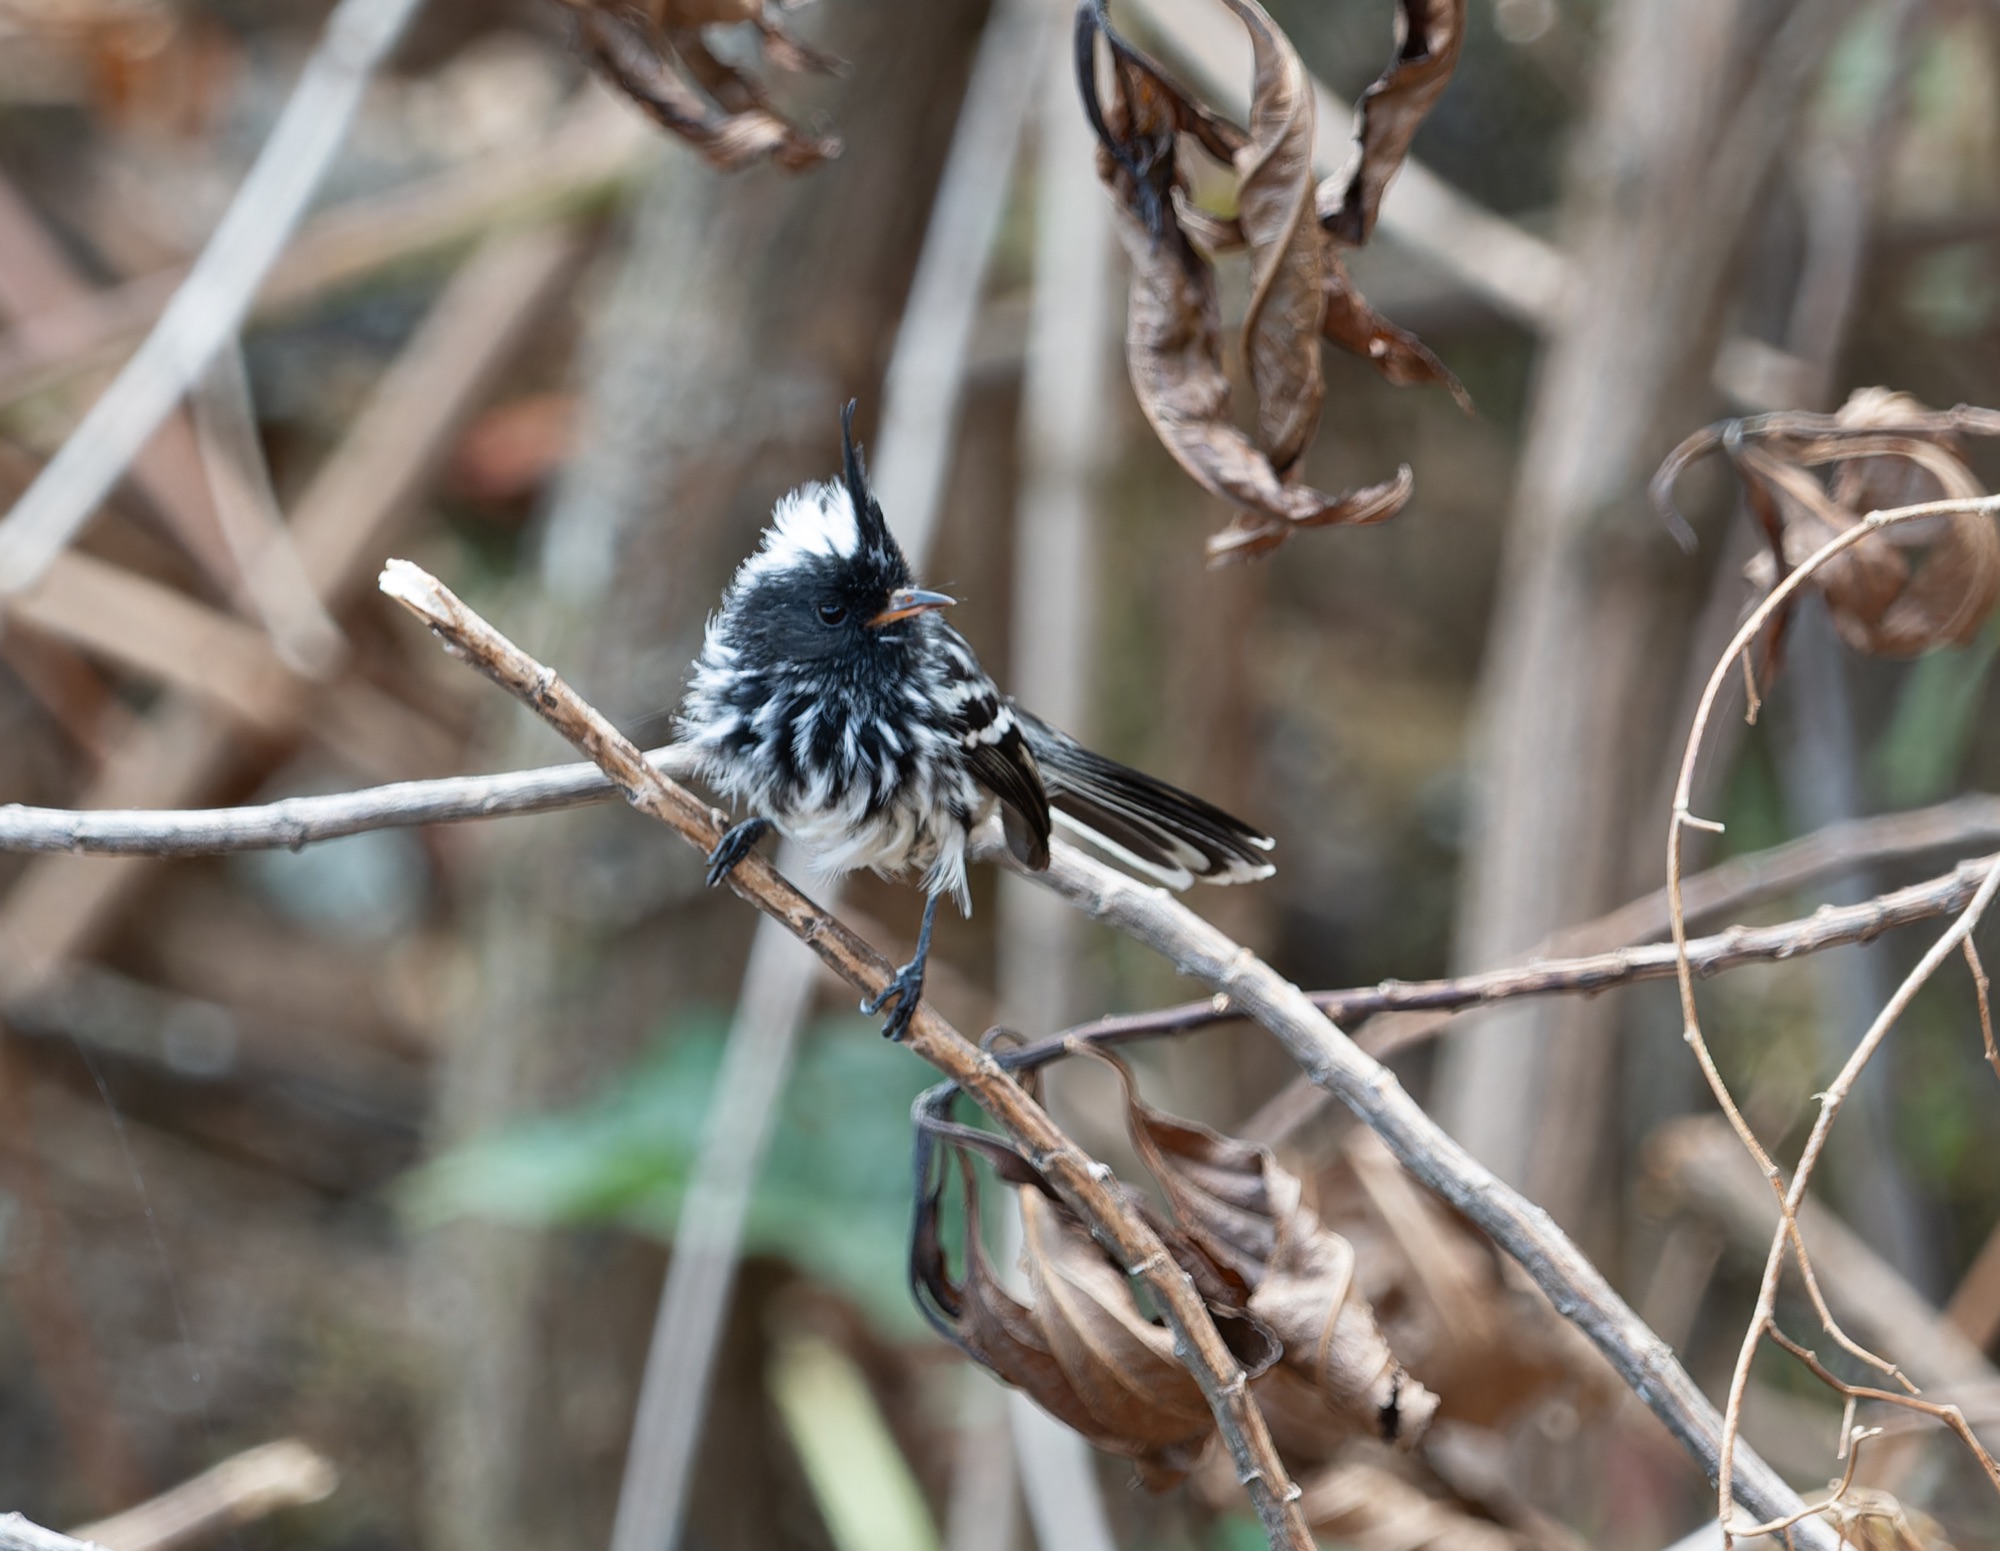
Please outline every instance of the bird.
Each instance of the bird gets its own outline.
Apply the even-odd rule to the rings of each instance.
[[[967,847],[973,830],[997,816],[1008,852],[1027,871],[1046,870],[1053,827],[1059,825],[1140,874],[1179,890],[1196,881],[1231,885],[1271,876],[1273,839],[1202,799],[1091,751],[1001,693],[963,637],[942,616],[954,598],[919,586],[869,486],[852,434],[853,401],[841,416],[842,470],[839,479],[805,485],[780,498],[758,548],[739,565],[706,629],[677,717],[678,735],[700,779],[751,814],[727,830],[707,858],[706,883],[717,887],[772,827],[803,847],[819,875],[832,878],[865,867],[889,878],[916,872],[927,895],[915,956],[860,1007],[870,1017],[887,1009],[884,1036],[901,1039],[921,999],[937,905],[948,894],[968,916]]]

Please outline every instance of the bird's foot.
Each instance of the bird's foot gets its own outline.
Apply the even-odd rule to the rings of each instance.
[[[707,887],[714,888],[722,884],[733,870],[751,851],[772,826],[770,820],[762,817],[752,817],[733,826],[725,832],[706,860],[705,882]]]
[[[863,1000],[859,1009],[864,1015],[873,1016],[893,1001],[894,1005],[881,1030],[883,1038],[899,1042],[905,1034],[922,997],[926,967],[923,959],[919,958],[901,968],[878,993]]]

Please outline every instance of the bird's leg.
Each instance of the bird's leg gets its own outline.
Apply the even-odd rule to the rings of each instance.
[[[770,819],[753,816],[729,828],[706,858],[705,884],[711,888],[719,886],[772,827]]]
[[[915,957],[898,971],[880,991],[860,1003],[860,1012],[871,1016],[879,1011],[893,998],[895,1005],[882,1029],[883,1038],[901,1040],[922,997],[933,924],[939,901],[938,894],[930,894],[926,901]]]

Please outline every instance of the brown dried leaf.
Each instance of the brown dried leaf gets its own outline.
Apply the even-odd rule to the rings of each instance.
[[[1323,184],[1318,200],[1321,223],[1339,240],[1353,247],[1365,243],[1374,228],[1382,196],[1404,160],[1418,128],[1448,84],[1463,43],[1465,0],[1399,0],[1396,23],[1396,46],[1390,64],[1364,94],[1359,105],[1355,155],[1348,168]]]
[[[1322,327],[1325,337],[1348,351],[1371,361],[1387,381],[1398,386],[1442,384],[1466,413],[1475,411],[1472,399],[1456,376],[1417,338],[1377,313],[1353,286],[1337,250],[1329,246],[1323,278],[1326,306]]]
[[[1286,1415],[1288,1433],[1324,1445],[1358,1433],[1411,1447],[1423,1434],[1439,1402],[1399,1364],[1356,1285],[1354,1249],[1305,1205],[1299,1178],[1278,1165],[1269,1151],[1161,1113],[1140,1100],[1125,1065],[1106,1055],[1124,1082],[1130,1132],[1142,1158],[1166,1192],[1177,1222],[1194,1245],[1250,1288],[1248,1312],[1271,1329],[1284,1347],[1281,1367],[1257,1383],[1260,1403],[1268,1389]]]
[[[1413,486],[1406,467],[1397,480],[1334,497],[1284,478],[1312,434],[1322,393],[1317,340],[1324,304],[1317,265],[1329,248],[1304,218],[1304,179],[1296,163],[1311,150],[1310,95],[1299,108],[1302,74],[1277,29],[1245,0],[1238,14],[1262,19],[1254,137],[1251,141],[1200,106],[1143,55],[1118,38],[1088,2],[1078,9],[1078,84],[1100,141],[1099,174],[1114,196],[1115,226],[1133,267],[1127,319],[1127,368],[1143,411],[1167,451],[1205,488],[1244,508],[1235,523],[1208,544],[1211,564],[1243,559],[1275,549],[1298,527],[1382,521],[1406,502]],[[1234,229],[1214,222],[1210,236],[1242,236],[1252,251],[1259,292],[1245,334],[1259,397],[1259,435],[1255,440],[1232,423],[1213,270],[1180,222],[1187,185],[1177,161],[1179,134],[1192,133],[1210,152],[1233,158],[1246,172],[1243,212]],[[1094,70],[1098,37],[1112,50],[1114,93],[1101,99]]]
[[[828,63],[785,37],[761,0],[652,0],[644,11],[609,0],[563,0],[577,13],[581,45],[592,66],[665,128],[694,147],[712,166],[729,171],[766,157],[791,170],[799,170],[840,154],[839,138],[813,134],[794,126],[770,108],[761,84],[713,56],[697,31],[703,25],[749,21],[757,25],[775,59],[784,64],[804,63],[815,69]]]
[[[1378,1310],[1388,1338],[1409,1369],[1440,1396],[1440,1418],[1488,1427],[1502,1425],[1556,1387],[1581,1387],[1587,1397],[1616,1395],[1616,1380],[1586,1340],[1553,1310],[1538,1289],[1479,1232],[1411,1179],[1375,1134],[1362,1128],[1351,1136],[1333,1173],[1320,1179],[1322,1213],[1354,1242],[1369,1271],[1363,1293]]]
[[[1237,153],[1239,225],[1252,257],[1252,294],[1243,329],[1243,351],[1257,400],[1257,443],[1280,475],[1292,467],[1314,437],[1324,396],[1319,337],[1327,303],[1321,280],[1331,253],[1331,243],[1315,221],[1312,163],[1316,111],[1310,80],[1294,48],[1255,0],[1227,0],[1250,34],[1255,64],[1248,142]]]
[[[1190,1470],[1214,1427],[1213,1416],[1194,1378],[1174,1355],[1172,1334],[1143,1315],[1122,1272],[1110,1263],[1080,1223],[1035,1191],[1021,1190],[1023,1252],[1037,1322],[1066,1380],[1089,1414],[1099,1435],[1119,1440],[1119,1451],[1133,1456],[1149,1486],[1161,1489]]]
[[[1287,540],[1295,528],[1338,525],[1367,526],[1393,517],[1406,505],[1414,490],[1413,474],[1408,465],[1401,465],[1395,478],[1329,498],[1305,487],[1287,485],[1286,490],[1306,493],[1318,503],[1296,515],[1281,512],[1289,526],[1261,512],[1241,512],[1227,528],[1211,536],[1206,545],[1210,566],[1248,559],[1270,552]]]
[[[1024,1304],[1005,1291],[979,1244],[976,1185],[961,1156],[967,1224],[966,1268],[963,1284],[951,1281],[937,1224],[945,1170],[919,1200],[912,1242],[911,1273],[919,1303],[941,1333],[1004,1381],[1022,1389],[1053,1415],[1101,1449],[1131,1458],[1141,1480],[1156,1491],[1173,1485],[1189,1472],[1214,1429],[1212,1414],[1191,1373],[1174,1357],[1172,1334],[1141,1311],[1125,1277],[1067,1210],[1037,1187],[1017,1189],[1023,1224],[1023,1260],[1033,1301]],[[1250,1374],[1262,1373],[1277,1357],[1277,1343],[1229,1302],[1210,1305],[1219,1330]],[[1203,1262],[1195,1279],[1205,1296],[1227,1293],[1225,1277]],[[1178,1258],[1200,1258],[1168,1228],[1162,1235]]]
[[[919,1305],[949,1339],[1002,1380],[1024,1390],[1046,1410],[1097,1445],[1116,1452],[1131,1453],[1113,1440],[1100,1436],[1096,1420],[1070,1382],[1032,1310],[1008,1293],[988,1261],[980,1238],[977,1187],[970,1166],[954,1151],[946,1154],[962,1170],[966,1223],[966,1270],[962,1284],[950,1280],[939,1229],[939,1208],[950,1161],[918,1202],[912,1242],[911,1274]]]
[[[1761,570],[1771,586],[1816,550],[1873,511],[1943,499],[1976,499],[1986,492],[1955,451],[1956,433],[2000,434],[2000,416],[1982,410],[1929,411],[1909,396],[1871,388],[1858,391],[1836,416],[1782,414],[1710,426],[1685,440],[1662,465],[1653,483],[1655,505],[1674,522],[1671,496],[1674,480],[1694,460],[1719,448],[1727,453],[1770,545],[1772,563]],[[1812,578],[1844,640],[1856,650],[1884,656],[1908,656],[1970,641],[2000,596],[2000,529],[1989,514],[1957,512],[1878,531],[1827,563]],[[1760,676],[1767,677],[1785,621],[1775,621]],[[1833,468],[1830,485],[1815,469]]]

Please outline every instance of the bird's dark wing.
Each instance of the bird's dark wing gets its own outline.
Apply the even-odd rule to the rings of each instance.
[[[1011,854],[1032,872],[1048,867],[1051,826],[1050,806],[1037,765],[1017,721],[1010,716],[1009,724],[993,741],[972,743],[967,752],[973,776],[1001,801],[1003,828]]]
[[[1047,798],[1060,820],[1126,863],[1178,890],[1197,880],[1223,885],[1269,877],[1275,870],[1267,855],[1274,841],[1208,802],[1090,751],[1065,734],[1016,707],[1016,721],[1041,772]]]
[[[1032,872],[1048,866],[1051,816],[1043,780],[1015,708],[1000,695],[966,644],[955,632],[940,631],[948,673],[944,693],[953,708],[949,725],[959,738],[972,776],[1000,801],[1003,830],[1011,854]]]

